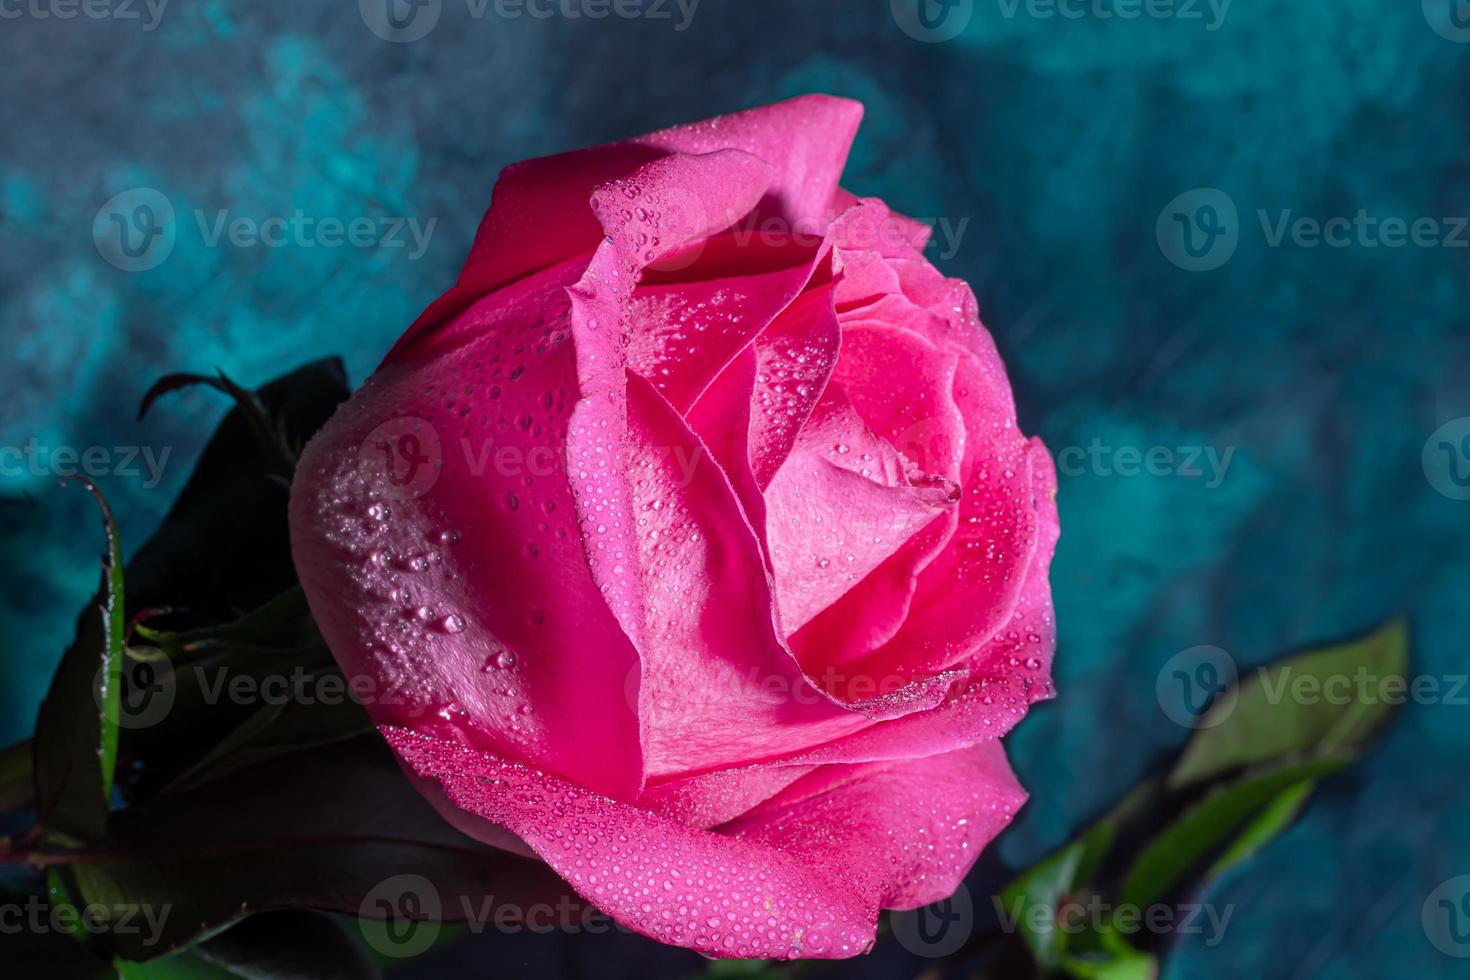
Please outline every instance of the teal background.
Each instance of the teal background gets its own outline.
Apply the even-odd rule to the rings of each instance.
[[[1169,656],[1202,643],[1225,647],[1244,668],[1299,647],[1354,635],[1400,612],[1412,617],[1416,673],[1443,678],[1466,673],[1469,504],[1438,492],[1420,460],[1427,439],[1442,423],[1470,414],[1466,247],[1272,247],[1256,216],[1470,216],[1470,46],[1441,36],[1454,0],[1237,0],[1214,31],[1202,20],[1103,17],[1104,0],[1078,20],[1039,17],[1001,0],[974,0],[965,31],[944,43],[921,43],[901,31],[886,2],[702,0],[687,31],[666,20],[472,19],[463,0],[444,0],[441,23],[423,40],[394,45],[371,34],[352,0],[262,4],[174,0],[152,31],[143,20],[21,17],[0,22],[11,96],[0,103],[0,446],[146,447],[171,453],[158,487],[122,473],[101,478],[133,547],[163,515],[225,406],[205,390],[176,394],[135,423],[137,398],[159,373],[219,369],[255,385],[319,355],[342,354],[356,385],[416,313],[451,283],[500,167],[513,161],[817,90],[860,98],[869,110],[845,183],[913,215],[968,223],[956,254],[935,261],[972,284],[1013,377],[1023,425],[1053,447],[1212,447],[1235,452],[1220,484],[1185,476],[1063,475],[1060,494],[1063,535],[1053,571],[1060,636],[1057,701],[1037,709],[1009,742],[1032,801],[1000,847],[1014,864],[1039,856],[1175,749],[1188,734],[1159,710],[1154,679]],[[1419,924],[1422,901],[1442,880],[1470,872],[1470,706],[1410,705],[1366,763],[1326,784],[1299,825],[1207,896],[1236,909],[1222,944],[1180,939],[1166,976],[1463,977],[1465,964],[1434,949]],[[101,533],[85,494],[24,473],[2,478],[1,654],[0,737],[22,738],[94,580]],[[437,221],[422,258],[400,248],[209,247],[191,212],[261,218],[302,210],[317,217],[398,216]],[[178,212],[176,246],[157,268],[129,274],[104,261],[91,235],[99,206],[132,186],[158,189]],[[1169,262],[1154,235],[1170,200],[1202,186],[1222,189],[1239,209],[1237,251],[1218,269],[1191,273]]]

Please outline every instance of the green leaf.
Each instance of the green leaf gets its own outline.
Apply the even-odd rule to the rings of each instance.
[[[274,452],[261,448],[245,412],[238,405],[225,414],[161,525],[130,559],[127,571],[129,605],[134,611],[168,609],[173,626],[204,627],[233,621],[246,611],[258,608],[297,583],[291,558],[287,514],[288,489],[280,482]],[[312,436],[349,394],[343,364],[334,358],[312,362],[259,388],[254,394],[267,413],[300,442]]]
[[[299,667],[312,669],[331,662],[298,588],[290,551],[286,487],[281,483],[274,453],[260,445],[245,411],[237,405],[224,417],[162,524],[134,555],[127,568],[129,609],[152,613],[139,633],[176,656],[174,702],[161,722],[129,729],[121,744],[120,789],[129,803],[144,799],[168,786],[253,714],[259,704],[205,703],[193,665],[219,670],[222,657],[236,653],[261,652],[244,667],[228,664],[232,675],[243,669],[254,678]],[[315,432],[349,394],[341,361],[327,358],[302,367],[261,387],[254,395],[270,416],[301,441]]]
[[[706,968],[706,976],[726,978],[743,978],[743,980],[773,980],[786,978],[788,974],[777,965],[756,959],[727,959],[711,961]]]
[[[431,883],[441,906],[436,920],[455,921],[482,914],[485,903],[575,901],[568,888],[541,863],[490,848],[456,831],[408,781],[380,737],[373,734],[241,769],[184,792],[165,794],[114,816],[111,836],[93,852],[60,854],[84,902],[155,910],[158,931],[101,935],[112,954],[139,961],[163,955],[250,913],[269,909],[304,908],[353,913],[378,910],[380,903],[365,904],[385,883],[404,875],[421,875]],[[46,855],[31,854],[32,862],[44,863]]]
[[[58,840],[96,841],[105,833],[117,760],[125,621],[121,548],[112,513],[100,491],[89,482],[80,481],[97,499],[103,514],[107,545],[99,589],[78,618],[75,641],[62,657],[38,716],[32,762],[40,824]]]
[[[41,977],[75,978],[112,977],[108,960],[93,949],[86,937],[70,927],[81,922],[62,875],[28,876],[22,883],[15,874],[6,874],[0,882],[0,904],[7,910],[8,924],[3,934],[3,970],[6,976],[21,978]]]
[[[1295,820],[1316,786],[1316,781],[1308,778],[1282,791],[1264,807],[1206,873],[1206,879],[1214,879],[1253,856],[1287,828]]]
[[[304,660],[326,651],[326,645],[312,616],[303,591],[299,586],[293,586],[256,609],[225,624],[180,631],[156,629],[146,624],[136,626],[137,635],[151,644],[175,666],[223,654],[246,655],[256,653],[272,653],[288,650],[300,651]]]
[[[1057,928],[1057,911],[1064,898],[1081,886],[1091,881],[1106,854],[1114,832],[1112,822],[1103,820],[1085,834],[1032,866],[1003,889],[999,896],[1002,927],[1006,932],[1018,931],[1037,962],[1046,967],[1057,966],[1067,945],[1067,935]]]
[[[1305,781],[1314,781],[1335,771],[1352,760],[1348,756],[1282,766],[1260,773],[1243,777],[1214,791],[1167,828],[1144,849],[1127,873],[1121,891],[1119,904],[1145,908],[1158,900],[1215,852],[1229,847],[1232,840],[1246,828],[1262,809],[1272,805],[1279,796]]]
[[[258,445],[271,456],[280,476],[289,478],[294,469],[300,446],[293,440],[284,422],[272,418],[271,414],[257,393],[238,385],[221,370],[215,376],[187,373],[172,374],[159,378],[145,394],[140,402],[138,413],[139,422],[145,417],[153,403],[162,395],[185,388],[200,385],[214,388],[230,396],[249,425]]]
[[[183,951],[142,964],[128,964],[131,969],[149,969],[155,964],[171,969],[161,974],[143,974],[145,980],[201,980],[226,977],[253,980],[373,980],[381,974],[358,937],[332,916],[306,910],[287,910],[255,914]]]
[[[221,771],[268,756],[359,734],[371,727],[364,709],[354,700],[316,627],[300,589],[292,588],[257,610],[222,626],[175,632],[138,628],[139,635],[157,646],[138,655],[155,672],[158,704],[148,703],[133,719],[124,748],[129,778],[123,787],[130,803]],[[311,703],[298,703],[297,684],[310,684]],[[249,696],[234,696],[237,683]],[[277,692],[268,700],[261,694],[268,689]]]
[[[9,813],[32,808],[35,802],[35,785],[33,769],[34,748],[30,740],[12,745],[0,752],[0,813]]]
[[[1123,957],[1101,956],[1068,956],[1063,958],[1061,966],[1066,974],[1079,980],[1155,980],[1160,972],[1155,956],[1136,950],[1134,955]]]
[[[1247,675],[1239,684],[1237,698],[1223,697],[1200,719],[1200,726],[1168,778],[1173,789],[1195,784],[1237,769],[1272,762],[1291,756],[1305,757],[1360,747],[1382,727],[1405,696],[1408,661],[1408,628],[1401,618],[1356,641],[1293,656]]]
[[[239,980],[250,975],[236,972],[224,966],[211,962],[192,949],[188,949],[144,963],[135,962],[119,959],[113,963],[119,980]]]
[[[226,775],[238,769],[266,761],[288,753],[317,748],[372,732],[375,727],[365,708],[353,700],[345,699],[339,702],[304,704],[294,700],[264,705],[216,744],[209,752],[172,782],[165,791],[177,792]],[[319,673],[342,677],[336,667],[332,665]]]

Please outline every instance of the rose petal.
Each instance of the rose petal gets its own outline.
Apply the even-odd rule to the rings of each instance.
[[[465,306],[470,299],[535,271],[595,250],[605,230],[586,205],[595,188],[629,177],[656,160],[674,154],[696,155],[734,149],[764,160],[772,169],[771,182],[761,207],[761,217],[775,217],[789,227],[803,226],[819,232],[825,226],[824,211],[836,188],[863,111],[860,102],[812,94],[768,106],[655,132],[626,141],[515,163],[502,171],[455,289],[432,306],[398,342],[403,348]]]
[[[799,295],[811,275],[808,264],[765,274],[694,282],[639,287],[635,292],[628,311],[631,331],[628,359],[629,367],[646,378],[679,411],[685,414],[714,378]]]
[[[965,422],[951,396],[957,356],[934,346],[916,334],[880,324],[860,323],[843,325],[843,351],[834,375],[851,397],[864,422],[929,479],[931,487],[945,486],[957,494],[965,439]],[[915,533],[880,564],[818,614],[791,639],[794,652],[809,672],[857,659],[890,639],[907,616],[918,575],[951,539],[960,515],[956,506]],[[850,700],[838,689],[838,696]]]
[[[850,403],[843,387],[832,385],[765,492],[767,535],[782,629],[793,634],[895,552],[917,532],[951,508],[949,493],[945,488],[913,485],[909,462],[871,432]],[[802,664],[808,673],[832,663],[823,649]]]
[[[518,836],[583,896],[617,920],[658,941],[689,947],[711,956],[775,959],[848,957],[866,951],[873,942],[879,907],[914,907],[950,894],[986,844],[1008,823],[1025,798],[997,743],[891,766],[830,767],[805,776],[755,810],[713,832],[692,827],[457,744],[390,727],[382,732],[412,771],[443,786],[435,805],[466,810]]]
[[[579,262],[530,277],[477,303],[434,341],[381,368],[306,447],[293,484],[290,523],[295,564],[322,634],[348,678],[375,682],[364,698],[375,720],[424,726],[521,759],[625,799],[637,794],[642,772],[636,718],[628,703],[604,696],[635,667],[636,652],[612,616],[585,563],[560,446],[579,391],[566,288],[582,274]]]
[[[711,769],[777,756],[858,730],[868,721],[840,709],[810,689],[776,631],[769,586],[765,578],[758,544],[727,481],[677,414],[642,379],[632,375],[628,385],[628,439],[625,461],[633,511],[637,516],[636,545],[626,565],[611,570],[627,579],[640,599],[641,677],[638,702],[643,736],[645,770],[651,778]]]

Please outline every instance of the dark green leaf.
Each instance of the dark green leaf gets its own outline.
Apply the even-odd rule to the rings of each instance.
[[[1282,791],[1256,815],[1230,846],[1208,870],[1206,877],[1212,879],[1250,858],[1286,829],[1295,820],[1316,786],[1316,780],[1307,779]]]
[[[226,624],[181,631],[160,630],[141,623],[136,628],[138,636],[150,643],[175,667],[213,655],[232,654],[272,653],[289,650],[299,651],[304,662],[326,649],[301,588],[295,585],[256,609]]]
[[[172,673],[174,701],[163,722],[130,729],[122,745],[122,791],[131,802],[155,793],[192,768],[220,741],[254,715],[259,704],[208,703],[199,688],[199,676],[182,664],[205,666],[215,680],[222,661],[199,658],[244,651],[252,643],[263,656],[251,660],[247,670],[253,678],[300,667],[312,670],[331,661],[301,597],[291,559],[287,515],[288,490],[275,478],[274,456],[261,447],[244,412],[237,406],[225,416],[176,502],[155,535],[140,548],[128,565],[128,600],[132,610],[164,610],[166,615],[150,619],[140,631],[153,639],[164,632],[180,667]],[[304,441],[322,425],[348,393],[340,360],[316,361],[266,385],[256,393],[266,412],[297,441]],[[174,629],[160,632],[161,621]],[[231,675],[243,669],[231,663]]]
[[[1408,630],[1404,620],[1396,620],[1358,641],[1296,655],[1247,675],[1239,685],[1238,698],[1222,697],[1206,714],[1169,777],[1170,787],[1185,787],[1237,769],[1283,759],[1357,748],[1373,736],[1403,699],[1408,660]]]
[[[1262,809],[1271,805],[1280,795],[1304,781],[1316,780],[1337,770],[1351,760],[1347,756],[1281,766],[1258,774],[1249,775],[1215,790],[1171,825],[1142,852],[1126,875],[1119,900],[1120,904],[1144,908],[1160,899],[1211,856],[1225,849]]]
[[[99,955],[66,928],[78,919],[64,883],[59,875],[51,875],[49,886],[37,876],[22,887],[15,875],[7,874],[0,888],[0,901],[8,911],[10,925],[3,934],[3,970],[6,976],[21,978],[42,977],[60,980],[88,980],[112,975],[106,959]],[[66,906],[65,917],[57,910]]]
[[[777,978],[785,978],[789,975],[777,965],[760,960],[744,959],[713,960],[706,967],[706,975],[711,977],[730,978],[741,978],[741,980],[777,980]]]
[[[281,908],[306,908],[359,913],[375,888],[398,875],[422,875],[431,882],[440,901],[439,919],[453,921],[476,916],[488,901],[572,901],[570,890],[541,863],[489,848],[454,830],[410,784],[379,737],[373,734],[241,769],[184,792],[166,794],[115,815],[110,838],[93,854],[61,856],[86,902],[170,910],[159,935],[107,935],[113,954],[140,961],[166,953],[250,912]]]
[[[200,385],[214,388],[232,397],[249,425],[259,447],[271,457],[279,475],[288,479],[293,470],[299,449],[293,442],[286,428],[272,417],[264,403],[256,393],[237,384],[220,370],[215,376],[185,373],[170,374],[161,378],[144,394],[139,406],[138,419],[143,419],[156,399],[165,394],[188,387]]]
[[[114,966],[118,980],[241,980],[249,975],[235,972],[225,967],[209,961],[192,949],[187,949],[143,963],[133,962],[120,959],[115,962]]]
[[[1158,961],[1153,955],[1134,950],[1126,954],[1098,954],[1086,956],[1065,956],[1060,964],[1066,974],[1079,980],[1155,980],[1159,973]]]
[[[283,910],[252,915],[230,928],[197,944],[189,950],[204,962],[229,970],[229,975],[259,980],[372,980],[381,974],[366,952],[360,938],[337,918],[308,910]]]
[[[118,754],[118,726],[122,681],[124,626],[123,571],[117,530],[105,498],[92,484],[81,481],[100,502],[108,544],[98,591],[78,618],[75,640],[61,660],[39,713],[33,745],[33,773],[40,824],[56,839],[93,842],[105,833]]]
[[[998,897],[1003,928],[1008,932],[1015,930],[1021,935],[1038,963],[1049,968],[1058,964],[1067,945],[1065,933],[1057,929],[1056,913],[1064,898],[1090,881],[1106,854],[1113,835],[1113,824],[1102,820],[1087,833],[1031,867],[1004,889]]]
[[[241,768],[263,762],[284,754],[312,749],[372,732],[374,726],[365,708],[350,698],[340,701],[303,704],[294,700],[263,706],[215,745],[208,753],[171,783],[167,791],[174,792],[193,787]],[[340,675],[336,666],[324,668],[321,674]]]
[[[32,808],[35,802],[35,783],[33,769],[34,748],[29,740],[11,746],[0,752],[0,813],[7,813]]]
[[[287,523],[287,488],[274,478],[274,458],[259,446],[248,420],[238,406],[224,416],[175,503],[154,535],[137,550],[127,567],[129,608],[175,610],[172,619],[187,627],[212,626],[235,620],[245,611],[257,609],[296,584]],[[344,369],[336,358],[311,363],[260,388],[255,394],[272,419],[290,433],[293,441],[304,441],[314,434],[348,395]]]

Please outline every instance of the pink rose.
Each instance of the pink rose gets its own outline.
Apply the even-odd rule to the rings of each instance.
[[[537,855],[598,908],[645,935],[712,955],[771,958],[852,956],[872,945],[879,908],[912,908],[945,898],[1025,799],[998,740],[1035,701],[1049,696],[1054,631],[1047,572],[1058,531],[1053,464],[1041,443],[1020,434],[1006,374],[966,284],[944,278],[921,256],[928,229],[837,186],[862,110],[855,102],[814,95],[614,144],[516,164],[502,174],[459,281],[409,328],[376,372],[308,446],[292,490],[291,527],[296,566],[322,632],[347,676],[370,680],[370,710],[419,787],[458,828],[501,848]]]

